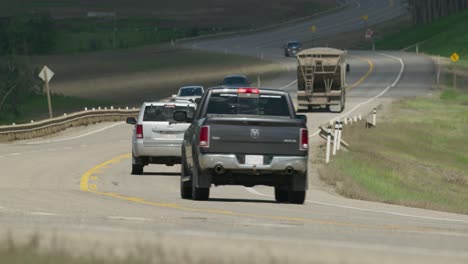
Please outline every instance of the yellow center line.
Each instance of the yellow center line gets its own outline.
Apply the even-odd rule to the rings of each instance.
[[[116,193],[98,191],[96,184],[89,184],[89,181],[95,172],[101,172],[105,168],[109,168],[109,165],[116,164],[123,160],[131,158],[131,153],[117,156],[94,167],[83,174],[80,181],[80,187],[81,191],[88,192],[99,195],[140,204],[159,207],[193,212],[226,215],[238,217],[245,217],[281,221],[296,222],[309,224],[330,225],[342,227],[347,227],[362,228],[380,230],[390,230],[411,231],[428,232],[451,231],[458,232],[455,230],[429,227],[409,226],[381,225],[376,225],[360,224],[348,222],[342,222],[326,220],[311,219],[296,217],[278,216],[255,214],[235,212],[227,210],[199,208],[194,208],[181,205],[174,203],[168,203],[149,201],[142,198],[126,196]]]
[[[356,87],[365,81],[370,75],[374,70],[374,64],[370,59],[354,55],[351,56],[354,57],[362,61],[364,61],[368,63],[369,67],[368,71],[356,82],[353,84],[347,89],[348,91]]]

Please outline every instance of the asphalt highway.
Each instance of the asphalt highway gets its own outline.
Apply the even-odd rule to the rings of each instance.
[[[240,262],[277,263],[468,263],[468,216],[343,198],[335,194],[318,180],[313,166],[316,162],[315,150],[322,141],[315,133],[318,126],[336,118],[360,114],[365,115],[378,105],[388,103],[395,99],[430,93],[433,81],[433,66],[430,58],[397,52],[378,52],[350,51],[351,72],[347,81],[350,87],[345,112],[338,114],[317,112],[308,114],[312,146],[311,152],[310,187],[305,205],[275,204],[271,187],[213,187],[209,201],[201,202],[179,199],[179,178],[180,166],[147,166],[143,176],[131,176],[130,141],[132,127],[121,123],[106,123],[69,130],[52,137],[0,145],[0,233],[11,232],[14,239],[20,241],[37,232],[45,239],[57,238],[65,242],[61,245],[78,255],[97,251],[97,255],[126,254],[139,245],[160,245],[177,256],[184,255],[184,262],[199,260],[207,256],[217,258],[218,263],[228,260]],[[249,35],[188,42],[187,47],[258,56],[259,52],[267,59],[294,66],[294,58],[283,58],[281,47],[284,41],[291,39],[308,40],[364,27],[360,16],[369,15],[368,26],[394,18],[405,13],[399,1],[375,0],[358,0],[347,9],[291,26]],[[294,95],[295,73],[292,67],[290,72],[262,84],[269,87],[286,89]],[[311,25],[317,25],[318,31],[314,34],[307,32]]]

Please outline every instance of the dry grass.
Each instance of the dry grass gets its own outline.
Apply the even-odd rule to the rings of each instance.
[[[340,154],[330,165],[321,169],[321,179],[334,186],[338,192],[346,197],[390,203],[459,213],[468,214],[468,139],[468,90],[445,90],[437,97],[413,99],[395,103],[392,108],[390,121],[378,124],[377,128],[369,130],[361,126],[347,127],[344,132],[344,139],[351,144],[352,148],[350,152]]]
[[[184,242],[180,242],[176,244],[167,245],[162,242],[158,243],[136,243],[128,248],[123,252],[118,253],[114,250],[105,246],[93,245],[99,248],[99,252],[95,252],[91,249],[75,250],[66,248],[61,244],[64,242],[57,238],[50,242],[46,242],[47,239],[38,235],[34,235],[23,242],[15,242],[11,236],[0,242],[0,255],[1,263],[16,264],[130,264],[173,264],[186,263],[190,264],[239,263],[253,264],[256,263],[293,263],[289,258],[272,252],[267,248],[259,244],[255,244],[255,248],[248,248],[240,245],[236,248],[224,249],[218,249],[217,254],[213,254],[212,248],[209,249],[205,246],[189,246]],[[306,263],[301,261],[294,261],[296,263]]]

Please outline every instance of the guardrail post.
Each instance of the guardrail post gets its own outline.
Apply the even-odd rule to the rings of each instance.
[[[29,121],[32,123],[34,123],[34,120]]]
[[[338,133],[337,146],[337,150],[338,152],[341,148],[341,137],[342,133],[343,123],[342,121],[338,121]]]
[[[357,122],[358,121],[358,117],[356,116],[354,116],[354,122]]]
[[[372,123],[375,128],[376,125],[376,118],[377,110],[375,107],[373,110],[373,123]]]
[[[86,107],[85,106],[84,111],[88,111],[88,108]]]
[[[126,110],[129,110],[129,108],[130,107],[126,106]]]
[[[98,110],[101,110],[101,107],[99,105]]]
[[[67,114],[65,113],[62,115],[67,116]]]
[[[93,106],[92,111],[95,111],[95,108]]]
[[[359,121],[363,120],[362,119],[362,115],[360,113],[358,117]]]
[[[109,108],[112,110],[115,108],[112,106]]]
[[[347,125],[348,123],[348,118],[344,118],[344,125]]]
[[[330,155],[331,139],[331,133],[332,131],[331,126],[328,126],[327,133],[327,137],[326,154],[326,163],[328,164],[330,161]]]
[[[12,126],[15,126],[16,124],[17,123],[12,123]]]
[[[338,121],[335,121],[334,132],[334,137],[333,148],[333,152],[332,153],[334,157],[336,155],[337,147],[338,131]]]
[[[107,107],[104,107],[104,110],[107,110]]]

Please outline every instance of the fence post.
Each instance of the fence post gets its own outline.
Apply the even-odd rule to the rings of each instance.
[[[341,148],[341,137],[342,133],[343,123],[342,121],[338,121],[338,133],[337,148],[338,152]]]
[[[332,127],[330,126],[328,126],[327,133],[327,137],[326,154],[326,163],[328,164],[330,160],[330,153],[331,141],[331,137]]]
[[[334,130],[334,135],[333,148],[333,152],[332,153],[334,157],[336,155],[337,147],[338,131],[338,121],[335,121]]]
[[[376,118],[377,110],[378,109],[374,108],[373,113],[373,124],[372,122],[373,126],[376,126]]]

